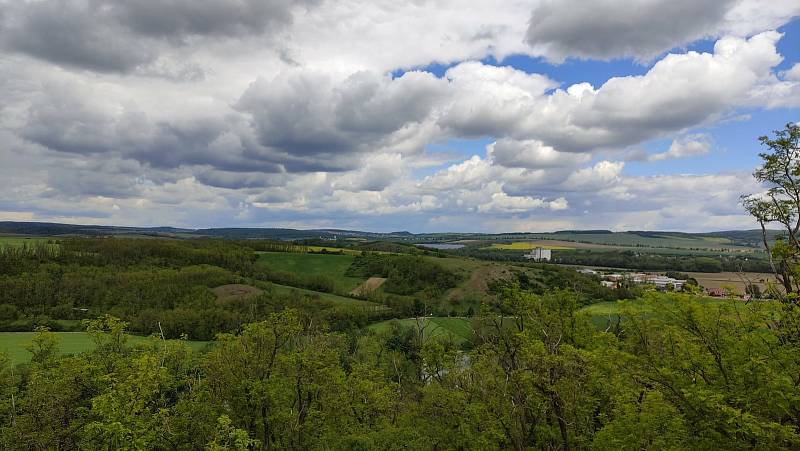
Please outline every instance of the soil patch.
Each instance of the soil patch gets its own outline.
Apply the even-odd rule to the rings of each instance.
[[[212,289],[219,300],[235,298],[245,298],[255,296],[263,293],[263,290],[249,285],[239,284],[230,284],[217,287]]]
[[[350,293],[359,296],[364,296],[378,289],[387,279],[379,277],[371,277],[354,289]]]
[[[462,299],[471,293],[476,294],[482,297],[488,294],[488,283],[493,280],[500,279],[507,279],[511,277],[511,273],[510,268],[504,265],[490,264],[478,268],[473,271],[467,281],[462,285],[450,291],[447,296],[448,299]]]

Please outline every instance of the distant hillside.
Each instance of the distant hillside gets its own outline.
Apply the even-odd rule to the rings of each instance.
[[[236,239],[262,239],[285,240],[319,239],[332,240],[354,238],[359,239],[393,241],[409,243],[444,242],[463,240],[497,241],[554,240],[597,244],[609,246],[693,249],[714,249],[761,248],[763,244],[760,230],[725,231],[700,233],[649,231],[614,232],[607,230],[566,230],[549,233],[502,233],[498,234],[449,232],[416,234],[405,231],[383,233],[336,229],[314,229],[306,230],[283,228],[216,228],[194,229],[167,227],[133,227],[65,224],[38,222],[19,222],[5,221],[0,223],[0,234],[15,235],[48,236],[81,235],[87,236],[110,235],[136,235],[178,237],[214,237]],[[769,231],[770,242],[780,235],[781,231]]]

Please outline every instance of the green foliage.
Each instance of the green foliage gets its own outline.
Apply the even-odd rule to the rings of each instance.
[[[800,275],[800,192],[800,125],[789,123],[784,129],[775,131],[774,138],[764,136],[760,138],[761,144],[770,150],[759,154],[764,163],[752,173],[756,180],[768,188],[765,194],[742,196],[744,207],[761,225],[763,243],[769,253],[772,269],[782,286],[784,294],[789,296],[800,291],[797,280]],[[773,224],[779,224],[784,235],[775,241],[770,249],[767,227]]]
[[[31,361],[34,364],[45,366],[52,364],[58,352],[58,340],[55,334],[50,332],[49,328],[42,326],[38,326],[34,329],[36,334],[32,340],[31,344],[26,349],[32,354]]]
[[[466,352],[446,337],[433,333],[426,318],[404,326],[396,321],[375,332],[332,333],[297,310],[283,310],[242,328],[241,334],[221,334],[215,347],[202,357],[192,353],[181,342],[156,342],[132,347],[123,342],[124,322],[107,316],[86,323],[98,344],[94,351],[73,357],[58,357],[46,330],[39,331],[36,362],[15,370],[0,356],[0,442],[5,448],[162,449],[595,449],[796,449],[800,444],[800,344],[784,332],[790,324],[799,324],[797,312],[778,302],[746,303],[729,301],[701,302],[690,296],[654,293],[623,308],[621,328],[608,332],[596,329],[579,307],[581,297],[569,289],[534,294],[512,286],[501,290],[499,311],[485,306],[474,320],[473,347]]]

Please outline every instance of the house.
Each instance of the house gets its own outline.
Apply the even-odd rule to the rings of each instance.
[[[670,287],[676,291],[681,291],[687,281],[672,278],[667,276],[654,274],[636,273],[627,274],[627,279],[634,283],[641,284],[648,284],[655,285],[656,289],[661,290],[668,290]]]
[[[726,292],[727,291],[722,288],[713,288],[708,290],[708,295],[714,297],[724,297],[726,296]]]
[[[617,283],[617,282],[610,281],[606,280],[603,280],[600,282],[603,287],[611,288],[613,289],[618,288]]]
[[[539,262],[546,261],[551,261],[551,249],[545,249],[541,247],[538,247],[533,249],[527,254],[522,255],[527,259]]]
[[[629,280],[634,283],[641,284],[647,283],[647,279],[648,275],[643,273],[632,273],[628,275]]]
[[[623,275],[619,274],[609,274],[604,276],[604,280],[615,282],[619,282],[623,280]]]

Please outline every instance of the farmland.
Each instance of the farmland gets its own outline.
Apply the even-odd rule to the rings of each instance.
[[[729,272],[713,273],[691,272],[688,275],[696,279],[701,286],[707,289],[724,288],[728,287],[733,288],[736,293],[745,293],[746,284],[752,283],[758,285],[763,291],[767,286],[767,282],[777,283],[773,274],[761,273],[745,273]]]
[[[488,249],[505,250],[530,250],[539,247],[552,250],[562,250],[573,249],[579,247],[587,247],[587,245],[580,243],[574,243],[563,241],[555,241],[541,240],[539,241],[521,241],[506,243],[494,243],[489,246]]]
[[[753,251],[753,248],[735,245],[731,239],[723,237],[710,237],[698,235],[661,233],[653,232],[579,233],[560,232],[551,234],[533,235],[532,238],[539,238],[545,240],[555,240],[612,246],[663,248],[696,249],[707,249]]]

